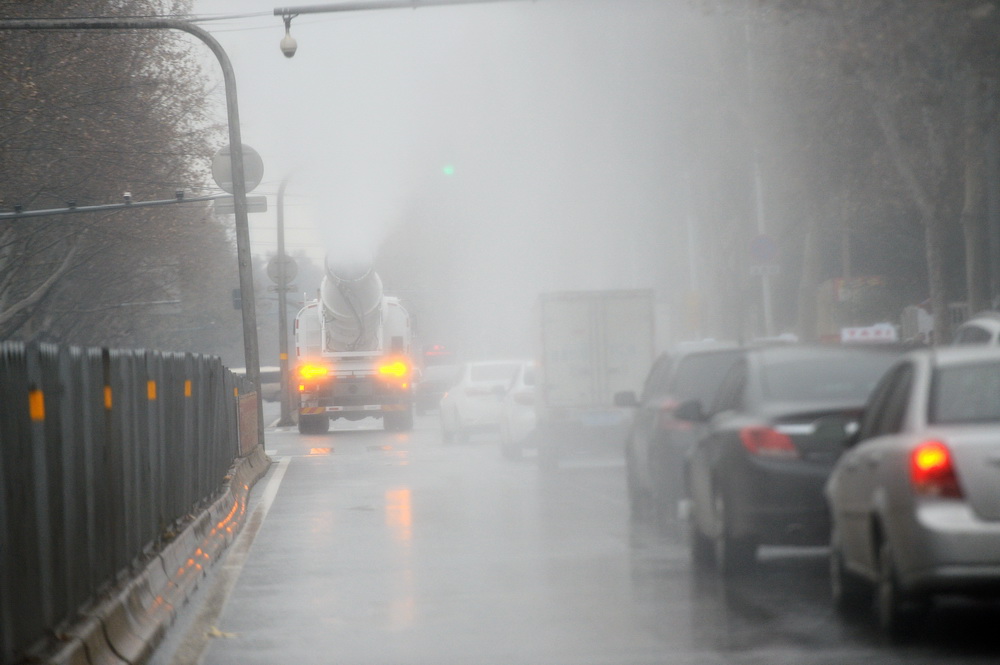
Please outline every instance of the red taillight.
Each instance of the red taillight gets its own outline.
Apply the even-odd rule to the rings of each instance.
[[[531,406],[535,403],[534,394],[532,391],[518,391],[511,394],[514,402],[520,405]]]
[[[950,451],[944,444],[938,441],[927,441],[917,446],[911,453],[911,478],[916,494],[938,497],[961,498],[962,494],[954,468]]]
[[[303,364],[298,369],[299,376],[304,380],[312,380],[324,378],[329,375],[329,367],[324,365],[312,364]]]
[[[750,453],[761,456],[783,458],[799,458],[799,452],[789,436],[771,428],[758,426],[742,428],[739,433],[741,442]]]

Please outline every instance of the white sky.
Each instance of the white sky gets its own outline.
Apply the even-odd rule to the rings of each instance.
[[[684,132],[685,90],[697,83],[705,49],[705,17],[691,11],[686,0],[557,0],[300,16],[291,22],[299,53],[287,60],[277,47],[284,31],[281,19],[272,15],[274,0],[195,0],[196,15],[266,13],[262,16],[205,23],[230,56],[237,76],[243,141],[262,154],[266,174],[255,194],[269,194],[269,212],[250,215],[254,254],[275,251],[275,194],[282,178],[288,178],[285,213],[288,251],[305,249],[319,260],[327,249],[355,243],[379,256],[381,244],[402,226],[419,224],[419,233],[406,236],[415,253],[412,278],[382,275],[417,311],[429,336],[462,335],[468,351],[489,356],[521,351],[529,336],[530,307],[539,291],[580,288],[671,288],[670,251],[684,240],[682,174],[674,149]],[[206,70],[219,79],[219,118],[225,118],[218,65],[206,54]],[[444,165],[454,165],[454,176],[442,173]]]

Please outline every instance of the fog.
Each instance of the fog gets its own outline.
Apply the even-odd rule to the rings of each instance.
[[[318,262],[329,251],[372,256],[389,294],[402,297],[416,319],[421,343],[444,342],[467,356],[530,355],[532,307],[541,291],[651,287],[661,303],[660,339],[668,337],[677,292],[690,289],[689,234],[691,207],[685,184],[684,146],[699,110],[691,103],[713,59],[709,19],[686,3],[657,0],[562,0],[299,16],[290,25],[299,52],[287,60],[277,47],[284,30],[271,1],[196,0],[197,15],[264,14],[204,23],[228,52],[237,75],[243,141],[263,155],[266,177],[254,194],[269,194],[269,212],[251,215],[253,251],[258,258],[274,251],[275,191],[287,179],[285,222],[288,252],[304,250]],[[206,61],[206,72],[221,80],[216,64]],[[299,284],[301,291],[315,292],[316,284]],[[225,119],[219,82],[219,118]]]

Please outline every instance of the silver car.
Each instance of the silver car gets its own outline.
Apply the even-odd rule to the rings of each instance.
[[[858,431],[849,441],[825,488],[832,515],[831,551],[831,585],[835,604],[844,613],[874,607],[882,629],[893,638],[912,635],[936,594],[1000,595],[1000,349],[987,347],[953,347],[916,351],[902,357],[884,376],[870,396]]]

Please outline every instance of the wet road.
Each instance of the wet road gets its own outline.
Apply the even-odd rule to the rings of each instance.
[[[267,450],[276,463],[254,489],[247,528],[183,613],[152,663],[258,664],[432,664],[697,664],[994,663],[1000,661],[1000,607],[954,603],[932,613],[926,632],[913,644],[902,647],[886,644],[866,622],[846,623],[836,616],[828,602],[825,551],[764,549],[756,574],[726,585],[709,574],[693,575],[683,542],[628,520],[623,465],[619,459],[580,459],[551,474],[540,473],[532,456],[515,463],[501,458],[496,440],[485,435],[461,445],[443,445],[434,414],[419,419],[413,433],[389,434],[380,429],[331,432],[324,436],[301,436],[295,431],[267,430]]]

